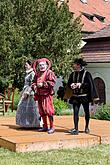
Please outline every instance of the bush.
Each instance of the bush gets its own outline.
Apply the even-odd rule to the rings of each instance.
[[[20,94],[18,90],[18,89],[15,90],[14,99],[14,110],[17,110],[17,106],[20,98]]]
[[[69,108],[69,107],[68,103],[63,101],[64,100],[59,99],[58,100],[55,96],[53,102],[54,103],[55,113],[55,115],[61,115],[63,110],[65,110]]]
[[[61,115],[63,110],[65,110],[69,108],[69,107],[68,103],[63,101],[64,100],[58,99],[55,97],[54,96],[53,102],[55,110],[55,115]],[[18,90],[15,91],[14,104],[14,110],[17,110],[17,106],[20,98],[20,94]]]
[[[103,120],[109,120],[110,122],[110,104],[104,104],[106,105],[99,106],[96,112],[93,117],[93,118]]]

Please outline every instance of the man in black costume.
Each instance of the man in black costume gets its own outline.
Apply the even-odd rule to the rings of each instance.
[[[91,75],[88,71],[86,71],[84,67],[87,65],[86,61],[82,61],[84,60],[81,58],[78,59],[78,58],[74,60],[74,66],[73,64],[74,72],[71,73],[68,82],[68,86],[72,91],[72,97],[70,98],[70,102],[73,106],[74,114],[74,129],[71,129],[69,132],[74,135],[77,135],[79,133],[78,128],[79,114],[79,110],[82,103],[83,109],[84,107],[85,117],[85,133],[89,133],[90,132],[89,127],[90,114],[89,109],[89,103],[92,102],[97,101],[99,100],[95,85],[93,79]]]

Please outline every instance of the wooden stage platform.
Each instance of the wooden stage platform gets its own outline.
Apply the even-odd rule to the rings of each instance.
[[[95,120],[93,119],[90,120],[90,130],[91,130],[90,134],[85,134],[84,132],[84,128],[85,122],[84,117],[80,118],[79,124],[79,128],[80,132],[79,135],[72,135],[68,133],[67,134],[67,130],[71,129],[73,125],[73,117],[71,116],[55,116],[54,118],[55,128],[56,130],[54,134],[49,134],[46,132],[39,132],[35,129],[23,129],[16,125],[15,122],[15,118],[13,117],[7,118],[9,117],[0,117],[0,147],[6,148],[12,151],[19,152],[41,151],[44,150],[59,149],[80,147],[84,147],[93,146],[99,144],[110,144],[110,121]]]

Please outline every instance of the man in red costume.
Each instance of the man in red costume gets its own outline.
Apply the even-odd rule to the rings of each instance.
[[[53,90],[56,80],[56,78],[54,72],[50,69],[51,67],[51,62],[46,58],[42,58],[35,61],[33,66],[34,70],[36,73],[34,83],[35,95],[35,100],[38,100],[38,106],[40,115],[42,118],[44,125],[43,123],[43,128],[42,128],[38,131],[43,132],[48,132],[50,134],[54,133],[55,130],[53,124],[53,119],[54,111],[53,100],[54,88]],[[50,126],[49,130],[48,128],[47,121],[47,117],[48,117]],[[38,65],[38,71],[36,72],[37,67]]]

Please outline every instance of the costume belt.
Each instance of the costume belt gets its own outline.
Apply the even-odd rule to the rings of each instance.
[[[75,94],[72,96],[78,97],[83,96],[87,96],[87,94],[83,94],[75,95]]]

